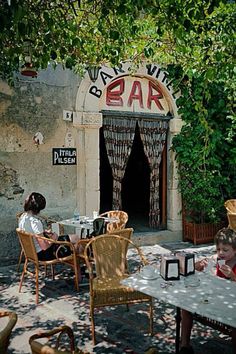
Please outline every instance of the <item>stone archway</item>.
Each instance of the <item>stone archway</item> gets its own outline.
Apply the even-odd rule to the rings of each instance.
[[[94,209],[98,210],[100,198],[99,192],[100,188],[99,183],[99,129],[102,125],[102,112],[108,108],[113,111],[118,109],[114,102],[121,103],[121,98],[114,94],[115,91],[121,92],[122,87],[125,77],[130,84],[131,94],[127,100],[130,111],[134,110],[139,113],[142,105],[139,92],[140,92],[140,80],[146,80],[149,84],[149,93],[152,97],[152,87],[159,87],[162,96],[159,101],[166,115],[171,113],[173,118],[170,122],[167,140],[167,228],[170,230],[182,230],[181,217],[179,213],[181,208],[181,200],[177,188],[176,165],[173,154],[169,149],[171,142],[173,136],[180,131],[182,124],[181,120],[178,116],[175,102],[176,96],[172,90],[166,74],[156,65],[150,65],[144,66],[138,69],[135,74],[129,75],[129,63],[125,63],[121,69],[102,67],[96,82],[92,84],[87,75],[82,81],[78,91],[76,105],[76,115],[74,121],[74,125],[78,130],[78,135],[77,144],[79,161],[77,175],[77,198],[79,199],[82,213],[90,214]],[[153,107],[148,107],[142,107],[140,112],[146,112],[146,108],[150,108],[148,112],[151,116],[158,113],[153,111]],[[121,106],[117,106],[119,111],[127,111],[127,107]],[[139,104],[139,109],[137,106],[137,100]],[[107,87],[110,90],[108,95]],[[155,101],[155,97],[150,99]]]

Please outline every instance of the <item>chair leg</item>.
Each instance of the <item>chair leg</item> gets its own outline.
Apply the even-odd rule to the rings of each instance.
[[[23,249],[21,249],[18,262],[17,269],[17,273],[19,271],[21,262],[22,262],[22,259],[24,255],[24,253]]]
[[[90,307],[90,311],[91,323],[91,327],[92,339],[93,345],[96,345],[95,329],[94,313],[94,309],[93,305],[91,306]]]
[[[38,304],[39,300],[39,281],[38,283],[39,270],[37,265],[35,265],[35,274],[36,290],[36,304]]]
[[[55,275],[54,266],[55,265],[51,264],[51,270],[52,280],[54,280],[55,279]]]
[[[73,268],[74,268],[75,278],[75,287],[78,292],[79,290],[79,277],[81,273],[80,272],[80,266],[79,264],[75,264]]]
[[[150,307],[149,315],[150,317],[150,333],[152,337],[153,334],[153,301],[151,298]]]
[[[25,259],[25,261],[22,273],[20,282],[19,287],[19,292],[21,292],[22,284],[23,284],[24,276],[26,272],[27,268],[27,262],[28,264],[27,259]]]

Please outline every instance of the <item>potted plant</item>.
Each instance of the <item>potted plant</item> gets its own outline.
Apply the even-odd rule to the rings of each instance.
[[[229,115],[227,101],[228,98],[223,87],[214,82],[208,83],[204,82],[202,75],[196,73],[190,78],[185,76],[179,84],[182,93],[177,102],[182,119],[184,123],[180,133],[173,138],[173,143],[172,147],[176,154],[176,159],[178,163],[179,182],[178,187],[182,197],[183,209],[182,207],[183,223],[183,239],[192,241],[194,244],[210,242],[212,241],[217,230],[227,223],[226,212],[224,205],[225,200],[229,199],[236,195],[236,171],[235,167],[236,159],[236,149],[232,137],[232,119]]]

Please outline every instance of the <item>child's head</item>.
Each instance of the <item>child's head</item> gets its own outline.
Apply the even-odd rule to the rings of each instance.
[[[221,228],[223,229],[219,230],[215,236],[215,241],[217,253],[219,257],[223,259],[228,260],[232,259],[235,256],[236,252],[236,233],[233,229],[227,228]]]
[[[36,192],[32,192],[26,199],[24,205],[24,210],[34,212],[32,213],[37,214],[46,207],[46,200],[42,194]]]

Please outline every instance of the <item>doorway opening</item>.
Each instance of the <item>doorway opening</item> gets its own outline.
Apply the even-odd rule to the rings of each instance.
[[[131,152],[128,161],[122,183],[121,197],[122,201],[122,210],[126,211],[129,216],[128,227],[133,227],[136,232],[147,232],[158,230],[150,228],[149,223],[149,212],[150,182],[150,169],[147,157],[144,151],[143,144],[141,140],[138,123],[136,123],[135,134]],[[112,209],[113,180],[111,167],[108,159],[103,131],[103,128],[100,128],[100,213],[107,211]],[[158,193],[159,193],[160,209],[160,225],[159,229],[166,229],[166,195],[167,191],[166,184],[166,148],[165,146],[162,156],[162,161],[160,167],[160,183]]]
[[[139,130],[138,124],[136,124],[135,134],[132,148],[130,156],[127,165],[124,177],[122,183],[122,190],[121,194],[122,198],[122,206],[123,210],[127,211],[129,218],[129,226],[134,227],[136,231],[141,231],[150,230],[149,225],[149,208],[150,186],[150,169],[147,157],[146,157],[140,135]]]

